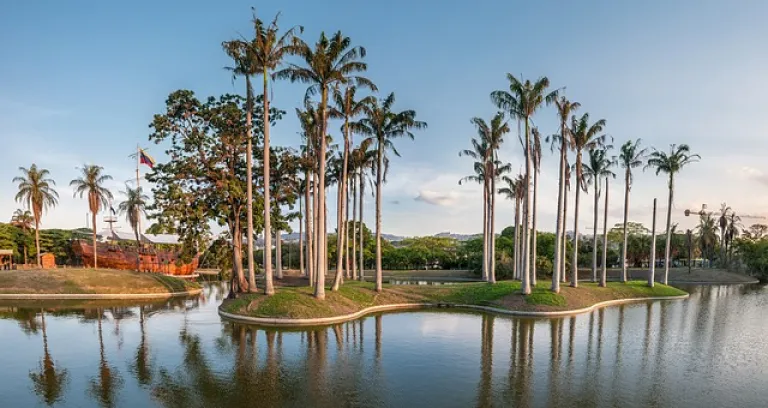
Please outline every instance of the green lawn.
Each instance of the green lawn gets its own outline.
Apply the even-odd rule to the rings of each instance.
[[[406,285],[385,285],[382,293],[375,292],[373,283],[347,282],[337,293],[326,289],[326,299],[321,301],[312,296],[313,290],[308,287],[282,287],[271,297],[260,294],[246,294],[234,300],[225,301],[222,307],[225,312],[255,317],[284,318],[314,318],[331,317],[353,313],[371,306],[404,303],[436,303],[450,305],[479,305],[519,311],[556,311],[580,309],[605,300],[686,295],[685,291],[659,284],[652,288],[647,287],[645,281],[632,281],[627,283],[611,282],[604,289],[593,283],[581,283],[577,289],[562,285],[560,294],[551,293],[548,282],[543,282],[532,289],[532,295],[526,296],[520,295],[520,282],[504,281],[495,284],[481,283],[466,283],[432,286]]]
[[[64,269],[22,270],[0,271],[0,294],[150,294],[180,292],[201,287],[197,283],[168,276],[146,273],[107,269],[83,269],[68,268]]]

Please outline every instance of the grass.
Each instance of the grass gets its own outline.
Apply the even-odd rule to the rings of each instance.
[[[197,283],[162,275],[107,269],[49,269],[45,270],[24,270],[0,271],[0,294],[149,294],[179,292],[199,288]]]
[[[518,311],[557,311],[581,309],[606,300],[653,297],[664,297],[684,295],[684,291],[660,284],[652,288],[647,287],[645,281],[631,281],[627,283],[611,282],[604,289],[593,283],[581,283],[578,288],[563,286],[559,295],[549,291],[549,282],[543,282],[533,288],[530,296],[520,295],[520,282],[504,281],[495,284],[481,283],[467,283],[437,286],[403,285],[385,285],[381,293],[375,292],[373,283],[347,282],[335,293],[326,288],[326,300],[320,301],[313,296],[313,289],[308,287],[279,287],[275,295],[269,297],[262,294],[245,294],[234,300],[226,300],[221,307],[226,312],[254,317],[279,318],[321,318],[350,314],[372,306],[402,303],[434,303],[450,305],[478,305]]]

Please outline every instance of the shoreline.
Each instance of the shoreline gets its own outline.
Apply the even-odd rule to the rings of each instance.
[[[334,317],[297,319],[289,318],[278,318],[254,317],[225,312],[220,305],[217,312],[222,318],[232,321],[263,326],[278,327],[295,327],[318,326],[336,324],[358,319],[370,314],[382,312],[392,312],[425,309],[451,309],[479,311],[515,317],[552,318],[567,317],[591,312],[601,308],[623,304],[656,301],[683,300],[689,298],[690,294],[685,295],[657,297],[633,298],[609,300],[596,303],[590,306],[578,309],[557,311],[524,311],[504,309],[487,306],[460,304],[436,303],[408,303],[372,306],[353,313]]]
[[[105,294],[30,294],[0,294],[0,300],[153,300],[192,296],[198,295],[203,292],[201,288],[178,292],[156,293],[143,293]]]

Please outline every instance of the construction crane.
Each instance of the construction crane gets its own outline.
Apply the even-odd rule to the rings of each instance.
[[[698,210],[694,210],[686,209],[684,212],[685,216],[690,216],[691,214],[704,215],[720,215],[720,217],[727,216],[727,214],[723,214],[723,210],[715,211],[707,211],[707,204],[702,204],[701,209],[697,211]],[[766,219],[766,216],[752,215],[737,215],[741,219]]]

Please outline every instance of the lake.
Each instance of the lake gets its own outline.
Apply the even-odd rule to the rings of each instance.
[[[692,294],[689,300],[634,304],[612,307],[573,317],[557,319],[522,319],[473,313],[425,311],[376,315],[334,326],[299,330],[278,330],[223,322],[215,310],[225,295],[224,286],[212,282],[197,298],[147,304],[92,303],[76,308],[61,304],[0,302],[0,398],[4,407],[52,406],[73,407],[237,407],[242,406],[399,407],[410,406],[453,407],[591,407],[711,407],[766,406],[768,402],[768,328],[765,323],[768,310],[768,290],[761,285],[688,287]]]

